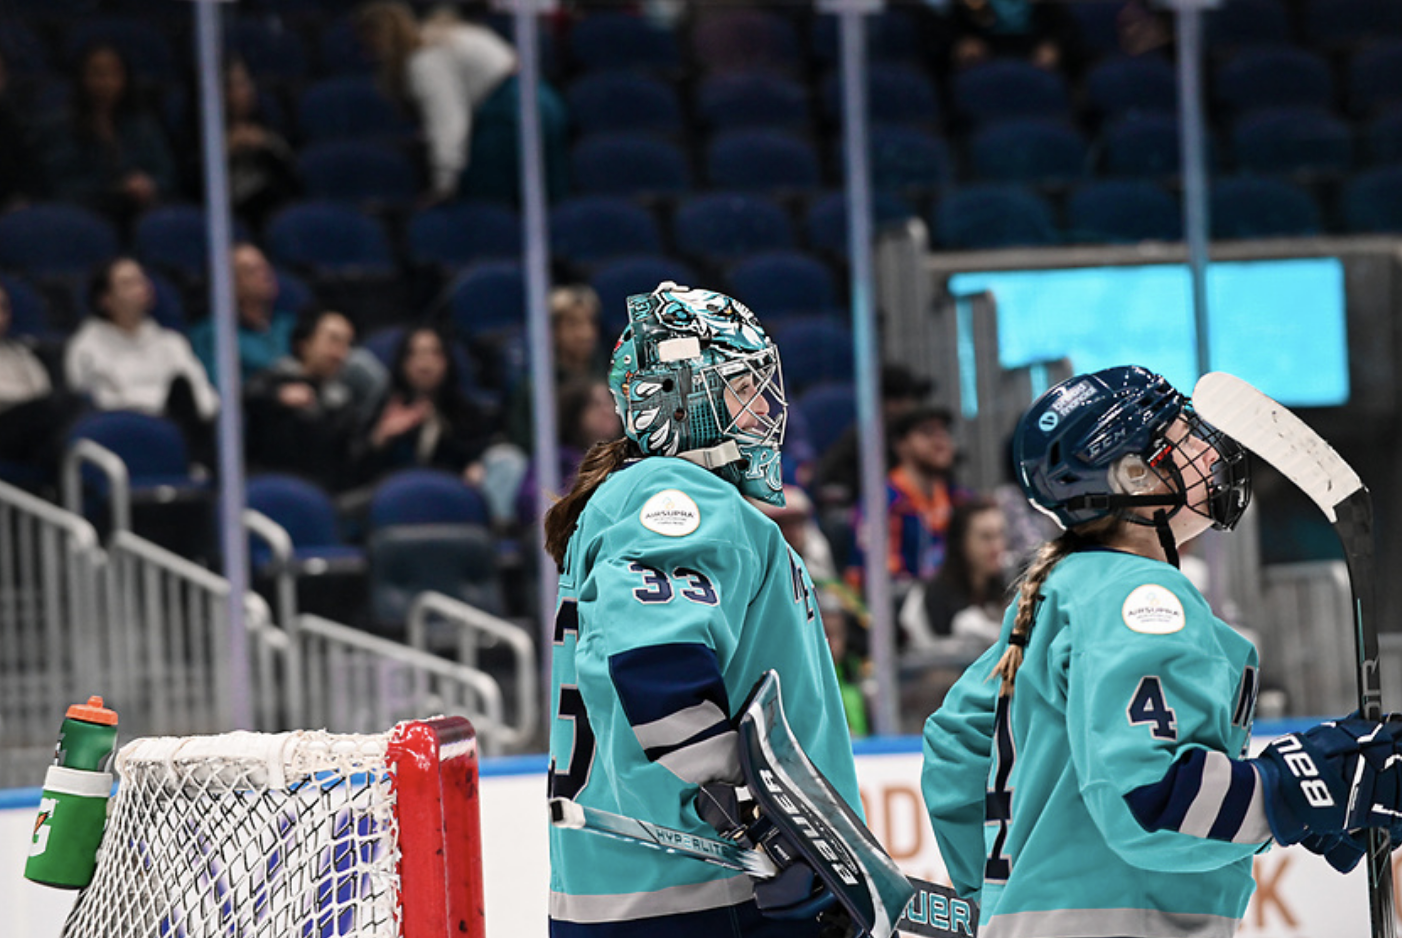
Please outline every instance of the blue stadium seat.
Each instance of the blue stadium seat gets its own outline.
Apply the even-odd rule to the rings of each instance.
[[[764,323],[774,323],[795,315],[825,314],[834,315],[839,302],[833,273],[827,265],[812,255],[797,251],[776,251],[753,256],[741,261],[727,271],[728,288],[731,294],[752,308]]]
[[[1285,174],[1301,172],[1344,174],[1351,168],[1353,160],[1352,130],[1347,123],[1328,112],[1313,108],[1273,108],[1252,112],[1238,119],[1232,127],[1233,151],[1238,170],[1267,174]]]
[[[1359,233],[1391,233],[1402,232],[1402,166],[1394,165],[1371,169],[1355,175],[1345,185],[1342,195],[1342,206],[1348,230]]]
[[[1393,0],[1306,0],[1304,8],[1304,32],[1313,46],[1327,48],[1361,45],[1383,36],[1396,36],[1402,33],[1402,6]]]
[[[1277,47],[1243,49],[1216,68],[1214,76],[1215,100],[1224,109],[1238,114],[1255,109],[1286,106],[1313,107],[1328,110],[1333,107],[1334,99],[1333,79],[1327,61],[1319,54],[1299,48]]]
[[[660,283],[669,280],[687,286],[700,285],[694,269],[679,259],[658,254],[617,258],[603,263],[593,271],[588,281],[600,298],[601,308],[600,314],[602,334],[609,341],[618,336],[627,323],[626,298],[631,295],[650,292]]]
[[[1085,176],[1089,167],[1089,151],[1086,141],[1074,127],[1060,121],[1037,118],[1018,118],[983,124],[973,134],[969,142],[970,164],[977,178],[998,182],[1054,183],[1074,180]]]
[[[573,264],[593,264],[623,255],[660,253],[662,246],[662,235],[655,217],[647,210],[624,198],[609,196],[577,196],[556,204],[549,212],[549,226],[551,248],[555,257]]]
[[[739,191],[776,192],[786,190],[812,190],[821,184],[821,172],[818,155],[811,143],[797,135],[781,131],[759,130],[735,130],[716,134],[705,149],[706,177],[713,188]]]
[[[1279,179],[1256,177],[1236,177],[1217,180],[1212,186],[1209,203],[1212,237],[1216,239],[1243,239],[1318,235],[1321,230],[1320,208],[1307,190]]]
[[[1368,114],[1402,103],[1402,39],[1390,39],[1378,42],[1354,54],[1349,61],[1347,74],[1349,107],[1358,115]]]
[[[489,524],[489,519],[485,500],[479,491],[469,486],[456,474],[436,469],[408,469],[393,473],[375,486],[369,509],[369,525],[372,530],[393,525],[445,524]]]
[[[791,406],[801,414],[807,430],[808,442],[819,456],[831,448],[856,421],[857,404],[855,390],[850,383],[825,383],[810,387],[796,397]],[[785,364],[785,374],[789,374],[791,368],[786,350],[781,345],[780,355]]]
[[[272,218],[266,230],[267,246],[274,260],[321,274],[336,275],[391,275],[395,270],[394,258],[386,232],[378,221],[354,208],[340,203],[319,201],[297,203],[285,208]]]
[[[927,54],[918,20],[909,10],[887,6],[881,10],[865,17],[865,35],[868,61],[874,63],[910,62],[919,65]],[[821,66],[836,67],[840,60],[838,17],[821,15],[812,18],[810,45],[813,56]]]
[[[793,77],[761,71],[741,71],[708,74],[701,77],[696,90],[696,109],[701,122],[716,131],[747,128],[779,129],[803,132],[811,130],[812,118],[808,89]]]
[[[1089,56],[1097,57],[1118,55],[1122,50],[1120,19],[1126,5],[1123,0],[1081,0],[1063,7],[1069,16],[1079,45]]]
[[[56,338],[57,332],[51,318],[47,301],[41,292],[19,276],[0,274],[0,285],[8,296],[10,303],[10,324],[8,332],[10,337],[43,340]]]
[[[336,140],[306,146],[298,154],[297,165],[307,199],[336,201],[369,207],[402,207],[412,202],[422,189],[415,163],[401,150],[391,145],[372,140]]]
[[[1106,117],[1117,117],[1127,113],[1140,112],[1175,114],[1177,107],[1177,77],[1173,64],[1166,59],[1150,53],[1136,56],[1115,56],[1098,62],[1090,68],[1084,80],[1087,100],[1091,109]]]
[[[650,136],[638,134],[600,134],[585,138],[574,145],[570,153],[570,165],[573,190],[580,194],[619,195],[676,195],[692,188],[692,172],[685,153],[676,144]]]
[[[208,239],[204,208],[200,206],[184,204],[168,204],[154,207],[143,214],[138,220],[133,233],[133,245],[140,260],[147,265],[173,274],[188,281],[204,277],[208,260]],[[249,235],[241,224],[235,223],[233,234],[235,240],[245,240]]]
[[[1402,163],[1402,105],[1376,117],[1368,123],[1365,129],[1368,158],[1372,165],[1379,166],[1392,163]]]
[[[146,21],[127,15],[84,15],[68,24],[64,32],[64,60],[73,68],[85,50],[98,43],[111,44],[125,60],[135,78],[151,82],[168,82],[178,80],[183,67],[166,35]]]
[[[298,127],[305,143],[314,143],[354,139],[373,139],[398,143],[410,143],[415,139],[416,129],[412,120],[381,92],[369,76],[350,75],[321,79],[306,86],[297,98],[296,110]]]
[[[851,326],[828,315],[807,317],[798,317],[783,321],[773,330],[774,340],[780,351],[788,394],[793,397],[816,385],[830,382],[851,384],[855,369]]]
[[[955,190],[942,198],[933,210],[933,228],[937,241],[944,247],[962,249],[988,249],[1018,246],[1037,246],[1055,244],[1059,238],[1051,206],[1046,200],[1021,185],[989,183]]]
[[[1281,0],[1232,0],[1207,11],[1204,17],[1204,35],[1209,48],[1215,52],[1254,46],[1285,45],[1291,41],[1291,31],[1288,12]]]
[[[522,235],[519,215],[514,209],[498,203],[465,201],[437,205],[416,212],[409,217],[406,227],[408,258],[415,264],[445,268],[461,267],[478,260],[520,257],[522,249]]]
[[[1180,203],[1158,184],[1145,180],[1103,180],[1084,184],[1072,192],[1067,202],[1068,240],[1084,243],[1134,243],[1147,240],[1178,241],[1183,237]]]
[[[587,73],[571,82],[566,89],[566,100],[570,117],[578,134],[629,132],[647,132],[665,134],[678,134],[683,130],[682,106],[674,86],[651,77],[619,71]]]
[[[848,250],[847,199],[845,192],[830,192],[810,201],[804,216],[803,227],[808,244],[812,248],[829,254],[845,256]],[[877,191],[873,195],[873,224],[878,228],[884,225],[902,222],[917,215],[911,205],[900,197],[890,192]]]
[[[707,192],[684,198],[677,207],[673,220],[673,241],[685,255],[706,263],[721,264],[732,262],[759,251],[785,249],[793,246],[794,234],[789,216],[778,204],[763,196],[737,192]]]
[[[642,16],[625,12],[591,11],[573,24],[569,38],[569,49],[571,61],[582,71],[621,69],[668,75],[681,69],[683,62],[675,34]]]
[[[0,31],[0,52],[13,79],[32,80],[51,72],[48,50],[38,34],[25,23],[23,17],[9,16],[4,29]]]
[[[1178,174],[1181,166],[1180,134],[1176,117],[1164,114],[1132,114],[1113,122],[1102,133],[1102,144],[1105,174],[1113,176],[1165,177]]]
[[[876,61],[869,64],[867,90],[868,117],[871,123],[910,124],[937,128],[942,120],[937,89],[926,71],[917,64],[895,64]],[[842,88],[839,74],[834,72],[824,78],[820,93],[826,118],[836,126],[842,120]]]
[[[1019,59],[999,58],[972,66],[957,73],[953,79],[952,94],[955,110],[962,119],[972,124],[1015,117],[1069,117],[1069,91],[1064,77]]]
[[[317,302],[315,292],[306,280],[284,267],[275,266],[275,275],[278,285],[278,307],[298,313],[308,310]]]
[[[24,272],[27,276],[85,276],[94,266],[115,256],[119,250],[119,241],[114,227],[101,216],[75,205],[60,203],[36,203],[0,215],[0,268]]]
[[[293,561],[300,564],[315,563],[363,568],[365,563],[364,551],[344,541],[340,533],[336,508],[329,494],[314,483],[295,476],[276,473],[263,473],[250,476],[246,488],[246,507],[266,516],[285,530],[292,541]],[[271,550],[261,538],[250,537],[250,548],[254,569],[261,569],[272,560]]]
[[[520,263],[513,261],[488,261],[474,264],[461,274],[448,289],[448,317],[458,334],[468,339],[474,339],[498,333],[525,324],[525,287]]]
[[[704,12],[693,28],[691,36],[692,59],[696,67],[704,72],[751,69],[757,68],[797,73],[802,68],[803,60],[799,39],[791,22],[779,13],[761,9],[723,9],[712,12]]]
[[[319,68],[317,74],[328,76],[368,76],[374,70],[374,61],[370,57],[368,51],[358,37],[352,14],[343,14],[319,30],[318,47]]]
[[[147,275],[152,284],[154,296],[154,304],[151,311],[152,318],[162,326],[183,333],[187,332],[188,324],[182,294],[175,284],[160,273],[148,270]]]
[[[878,192],[910,193],[917,196],[950,183],[954,175],[954,162],[948,145],[944,139],[928,129],[914,126],[875,125],[868,131],[871,183]],[[846,166],[840,156],[838,162]]]
[[[239,18],[227,26],[225,36],[227,51],[242,60],[255,79],[282,82],[303,81],[309,74],[308,55],[299,33],[286,27],[280,18],[273,17]]]

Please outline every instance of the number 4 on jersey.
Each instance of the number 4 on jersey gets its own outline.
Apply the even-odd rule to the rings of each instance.
[[[1150,675],[1142,678],[1127,709],[1130,724],[1152,724],[1152,734],[1156,739],[1173,740],[1177,739],[1176,726],[1176,716],[1173,710],[1167,703],[1158,677]]]

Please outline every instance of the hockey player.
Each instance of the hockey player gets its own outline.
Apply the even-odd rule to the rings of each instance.
[[[1274,843],[1302,843],[1346,871],[1363,853],[1361,827],[1386,827],[1399,804],[1397,724],[1344,719],[1276,740],[1255,760],[1246,757],[1257,686],[1257,650],[1216,615],[1177,567],[1177,547],[1211,527],[1230,530],[1248,505],[1250,484],[1245,450],[1195,415],[1190,402],[1160,377],[1138,367],[1121,367],[1068,379],[1035,401],[1015,431],[1015,459],[1022,491],[1066,528],[1034,557],[1005,616],[999,641],[961,677],[925,726],[922,788],[936,836],[957,892],[981,903],[984,938],[1081,938],[1085,936],[1226,938],[1235,934],[1253,888],[1252,856]]]
[[[808,573],[775,524],[745,498],[783,505],[779,452],[787,419],[778,353],[751,311],[729,296],[664,283],[651,293],[628,298],[629,323],[614,350],[609,381],[627,436],[590,450],[572,488],[545,517],[546,547],[561,571],[553,652],[550,795],[711,837],[713,810],[742,780],[733,716],[766,669],[777,670],[793,735],[816,766],[860,817],[855,770],[838,684]],[[705,936],[817,935],[817,912],[832,899],[812,877],[797,890],[790,875],[766,883],[685,857],[648,852],[618,841],[552,828],[550,916],[552,936]]]

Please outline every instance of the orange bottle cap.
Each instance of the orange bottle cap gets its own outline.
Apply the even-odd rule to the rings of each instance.
[[[65,717],[92,723],[108,725],[116,725],[118,721],[118,714],[114,711],[105,707],[103,697],[94,695],[90,697],[86,704],[76,704],[69,706]]]

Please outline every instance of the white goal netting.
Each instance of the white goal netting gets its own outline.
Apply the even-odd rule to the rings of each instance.
[[[115,762],[120,781],[104,836],[94,881],[81,895],[64,929],[65,938],[260,938],[397,938],[400,934],[399,843],[394,772],[386,757],[389,735],[345,735],[304,731],[280,734],[232,733],[217,736],[136,740],[121,749]]]

